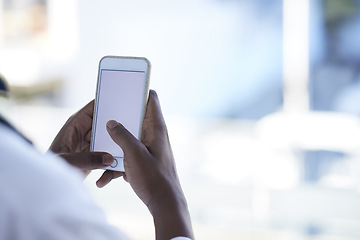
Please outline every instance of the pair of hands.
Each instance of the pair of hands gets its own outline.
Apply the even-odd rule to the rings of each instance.
[[[175,163],[168,136],[166,125],[161,110],[159,101],[156,92],[151,90],[149,94],[149,99],[142,129],[142,137],[141,141],[137,140],[126,128],[119,123],[112,120],[107,123],[107,129],[111,137],[124,151],[124,162],[125,172],[118,172],[107,170],[101,176],[96,183],[98,187],[102,187],[108,184],[111,180],[123,176],[126,181],[130,184],[136,194],[146,205],[153,216],[155,225],[157,239],[169,239],[176,236],[183,236],[192,237],[191,223],[186,201],[185,197],[182,191],[176,170]],[[82,170],[86,176],[94,169],[100,169],[111,165],[113,158],[110,154],[102,152],[90,152],[90,147],[94,102],[92,101],[74,115],[67,121],[54,140],[49,149],[64,158],[70,164]]]
[[[155,171],[157,175],[161,173],[173,175],[171,176],[177,180],[175,165],[173,156],[168,137],[166,126],[161,111],[160,105],[155,91],[150,90],[149,99],[146,114],[143,123],[143,129],[141,142],[138,140],[119,123],[113,120],[107,122],[107,129],[112,139],[124,150],[124,166],[127,173],[108,170],[106,170],[97,182],[97,187],[102,187],[106,185],[113,179],[123,176],[125,180],[129,182],[134,189],[146,187],[150,181],[142,180],[145,178],[151,177]],[[101,169],[111,165],[114,159],[111,155],[105,152],[90,152],[90,144],[92,132],[92,125],[94,105],[93,100],[79,111],[70,117],[58,134],[51,145],[50,150],[63,158],[70,164],[82,170],[86,177],[93,169]]]

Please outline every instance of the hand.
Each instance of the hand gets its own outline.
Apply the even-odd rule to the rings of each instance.
[[[191,223],[186,201],[185,197],[182,191],[176,170],[175,163],[171,147],[169,141],[167,129],[161,111],[159,101],[155,92],[150,91],[146,114],[143,123],[142,137],[141,142],[135,138],[132,134],[119,123],[110,120],[107,124],[107,129],[112,139],[124,150],[124,161],[125,173],[123,173],[124,179],[129,182],[131,186],[140,199],[144,202],[150,211],[154,218],[157,239],[169,239],[176,236],[183,236],[192,237]]]
[[[70,117],[55,138],[51,145],[49,150],[59,155],[72,165],[82,170],[83,170],[85,177],[94,169],[104,168],[112,164],[114,158],[109,154],[102,152],[89,152],[90,148],[91,135],[94,104],[94,100],[86,105],[86,106]]]

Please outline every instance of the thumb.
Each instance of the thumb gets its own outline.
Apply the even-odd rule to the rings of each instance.
[[[139,141],[121,124],[113,120],[109,120],[107,124],[107,130],[114,142],[122,148],[124,152],[128,149],[132,148],[132,146],[136,145]]]
[[[58,155],[63,158],[70,164],[83,170],[85,170],[100,169],[110,165],[113,161],[114,159],[110,154],[103,152],[82,152],[78,153],[62,153]]]

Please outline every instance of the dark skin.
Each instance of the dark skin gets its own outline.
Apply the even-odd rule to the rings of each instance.
[[[54,139],[49,149],[63,158],[72,165],[83,170],[85,176],[89,175],[92,169],[101,169],[110,165],[113,161],[112,155],[104,152],[90,152],[90,147],[92,124],[94,105],[94,101],[91,101],[79,111],[71,116]],[[122,176],[122,173],[110,171],[106,170],[97,182],[98,187],[103,187],[113,179]]]
[[[153,217],[155,226],[156,239],[170,239],[177,236],[182,236],[193,238],[190,216],[188,210],[186,200],[179,181],[176,170],[175,162],[169,140],[166,125],[162,115],[159,101],[155,91],[150,91],[146,114],[143,123],[142,137],[140,141],[135,138],[126,128],[119,123],[112,120],[107,123],[107,129],[111,137],[124,151],[124,162],[125,172],[117,172],[106,170],[97,182],[97,187],[103,187],[113,179],[123,176],[133,189],[136,194],[144,203],[148,208]],[[83,170],[86,175],[92,170],[102,168],[111,164],[113,159],[110,154],[98,152],[89,152],[90,144],[93,109],[93,102],[91,102],[69,119],[56,137],[50,148],[54,152],[58,154],[71,164]]]

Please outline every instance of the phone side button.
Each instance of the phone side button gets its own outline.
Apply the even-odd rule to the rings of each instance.
[[[117,167],[118,163],[118,162],[115,158],[113,162],[113,163],[109,166],[113,168]]]

